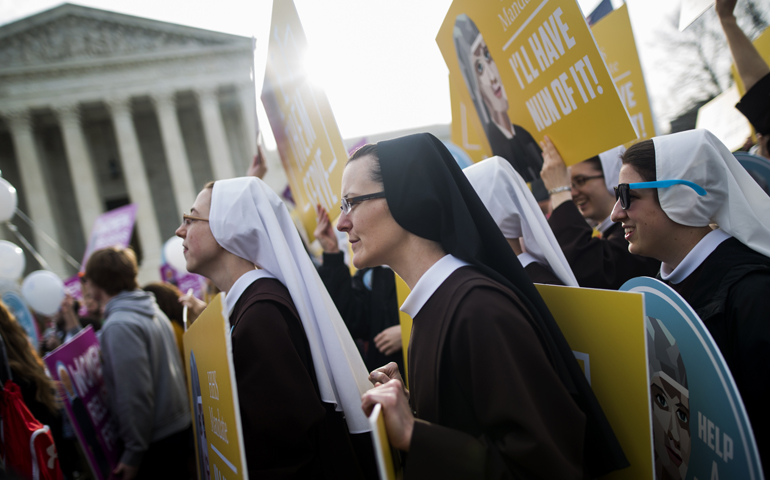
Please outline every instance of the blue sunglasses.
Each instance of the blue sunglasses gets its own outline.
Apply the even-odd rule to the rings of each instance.
[[[620,200],[622,209],[627,210],[630,206],[631,202],[631,198],[629,194],[630,190],[635,189],[662,188],[666,188],[675,185],[684,185],[693,189],[698,195],[703,196],[707,194],[706,190],[702,187],[690,181],[678,179],[666,180],[647,182],[631,183],[623,183],[614,188],[616,201]]]

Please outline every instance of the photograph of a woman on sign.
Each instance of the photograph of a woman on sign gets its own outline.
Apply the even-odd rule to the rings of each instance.
[[[650,378],[650,391],[652,408],[655,480],[680,480],[686,478],[692,445],[690,420],[688,379],[682,357],[675,339],[660,321],[651,317],[646,317],[647,341]]]
[[[456,18],[453,35],[458,61],[462,75],[483,126],[493,154],[504,158],[509,161],[526,182],[538,181],[543,162],[540,148],[530,133],[520,126],[512,124],[508,116],[509,105],[508,98],[497,67],[481,34],[473,21],[464,13]]]
[[[208,445],[205,426],[205,415],[202,404],[202,397],[197,367],[194,352],[190,351],[190,374],[192,386],[192,392],[195,420],[195,428],[198,439],[197,443],[198,453],[198,471],[200,480],[209,479],[210,477],[208,457]]]

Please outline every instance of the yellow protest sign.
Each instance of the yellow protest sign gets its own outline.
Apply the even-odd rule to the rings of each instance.
[[[261,97],[276,141],[279,154],[288,178],[293,197],[310,241],[314,240],[312,233],[316,227],[315,205],[319,203],[327,210],[332,221],[338,216],[342,173],[347,157],[346,151],[325,92],[309,80],[304,61],[308,48],[307,41],[295,7],[292,0],[274,0],[264,84]]]
[[[381,412],[382,407],[381,404],[376,404],[368,418],[371,429],[372,441],[375,451],[375,456],[380,480],[394,480],[401,477],[400,465],[395,465],[391,446],[389,442],[383,416]]]
[[[542,163],[537,142],[548,134],[568,166],[636,138],[635,132],[580,9],[575,0],[508,0],[502,3],[454,0],[436,38],[452,78],[467,89],[486,133],[492,152],[509,160],[527,182],[538,178]]]
[[[404,360],[404,371],[402,372],[402,376],[408,387],[408,351],[412,328],[413,319],[408,314],[402,311],[399,311],[399,319],[401,328],[402,342],[402,349]],[[398,306],[401,307],[409,294],[410,290],[408,286],[401,277],[395,274]]]
[[[592,27],[592,32],[597,43],[623,103],[627,110],[638,137],[638,141],[654,137],[655,131],[651,107],[630,21],[627,7],[624,3],[621,7],[608,14]]]
[[[222,294],[218,294],[183,336],[188,389],[195,435],[197,466],[200,479],[248,479],[246,467],[242,431],[229,328],[223,310]]]
[[[453,143],[463,149],[471,159],[475,163],[492,156],[490,147],[472,101],[464,85],[458,85],[457,80],[449,76],[449,86],[452,116],[451,131],[451,138]]]
[[[741,148],[752,134],[751,124],[735,106],[740,100],[740,95],[735,84],[698,109],[696,128],[709,130],[732,151]]]
[[[648,380],[645,323],[643,298],[641,294],[630,295],[626,292],[535,284],[582,367],[591,386],[624,451],[631,466],[602,477],[608,479],[649,479],[653,477],[650,389]]]
[[[765,62],[770,64],[770,28],[767,28],[754,40],[753,44]],[[746,92],[745,86],[733,63],[731,70],[741,98]]]

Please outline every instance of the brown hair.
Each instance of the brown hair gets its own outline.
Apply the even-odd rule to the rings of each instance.
[[[89,259],[83,276],[110,295],[114,296],[123,291],[132,291],[139,287],[136,279],[138,272],[137,262],[135,254],[131,248],[109,247],[94,252]]]
[[[61,403],[56,395],[54,382],[46,374],[44,364],[32,346],[23,329],[16,319],[3,302],[0,300],[0,329],[5,345],[12,374],[36,385],[36,400],[48,408],[52,414],[57,414]]]
[[[175,286],[171,284],[159,282],[153,282],[142,287],[143,290],[154,294],[156,300],[159,308],[163,311],[170,320],[182,325],[183,321],[183,306],[178,300],[182,296],[182,292]]]
[[[623,154],[622,159],[623,165],[630,165],[642,178],[646,182],[656,181],[656,161],[655,148],[652,139],[642,141],[633,145]]]
[[[213,189],[213,187],[215,183],[215,181],[210,181],[206,183],[203,188],[204,190],[207,189]]]
[[[346,164],[346,165],[351,162],[370,155],[375,161],[370,172],[372,182],[373,181],[382,184],[383,180],[378,153],[378,149],[376,144],[366,144],[359,148],[351,155]]]
[[[590,158],[582,162],[591,165],[594,170],[604,173],[601,161],[598,155]]]

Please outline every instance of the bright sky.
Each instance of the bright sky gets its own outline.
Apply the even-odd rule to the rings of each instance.
[[[452,0],[401,0],[379,1],[333,0],[294,0],[312,51],[310,70],[316,81],[325,88],[343,138],[358,137],[376,133],[451,122],[451,116],[446,65],[435,41],[435,37]],[[256,88],[261,89],[261,71],[264,67],[272,2],[268,0],[247,1],[237,0],[198,1],[194,0],[78,0],[82,5],[206,29],[257,38],[258,79]],[[654,42],[662,19],[668,12],[679,8],[678,0],[627,0],[629,11],[654,108],[664,101],[659,94],[665,91],[665,72],[654,72],[665,49]],[[0,0],[0,25],[49,9],[61,3],[57,0]],[[586,15],[591,12],[600,0],[577,0]],[[270,130],[264,112],[260,112],[260,126]],[[266,134],[267,148],[275,148],[272,135]],[[612,0],[617,8],[623,0]]]

